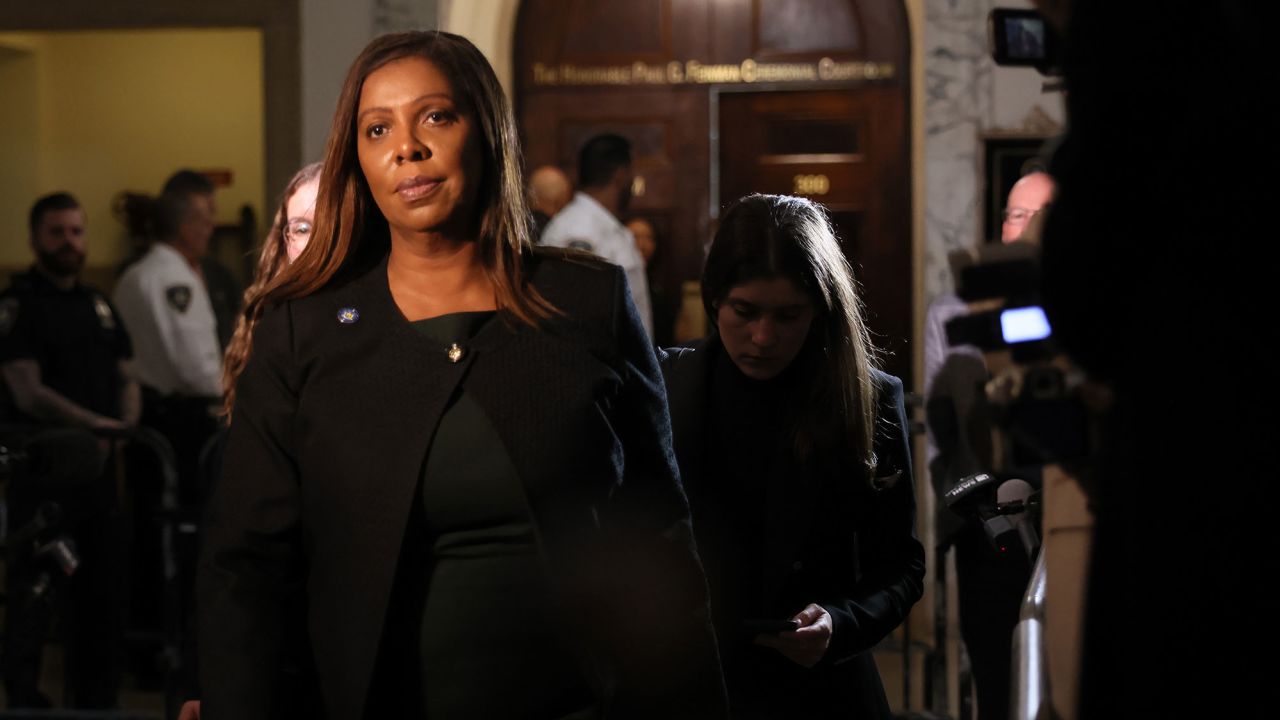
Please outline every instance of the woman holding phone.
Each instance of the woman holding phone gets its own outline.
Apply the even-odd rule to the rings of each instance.
[[[674,348],[660,354],[667,383],[678,460],[692,506],[696,535],[710,583],[713,613],[734,718],[888,718],[890,713],[870,650],[903,620],[923,592],[924,554],[914,530],[915,506],[901,381],[876,370],[851,270],[821,206],[797,197],[751,195],[729,208],[710,248],[702,278],[703,303],[715,329],[709,338],[690,348]]]

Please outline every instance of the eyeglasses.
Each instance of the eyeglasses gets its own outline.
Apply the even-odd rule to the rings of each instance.
[[[1014,207],[1004,210],[1002,215],[1004,221],[1019,224],[1025,223],[1033,217],[1043,210],[1043,208],[1035,210]]]
[[[305,243],[309,240],[313,227],[311,222],[303,219],[296,219],[288,222],[285,228],[285,235],[287,240],[299,243]]]

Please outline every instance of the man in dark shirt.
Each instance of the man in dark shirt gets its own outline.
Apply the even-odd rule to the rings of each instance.
[[[34,555],[22,547],[10,547],[3,672],[10,707],[36,707],[49,705],[37,688],[41,651],[54,599],[67,609],[69,670],[66,680],[76,707],[111,708],[116,703],[125,601],[118,589],[123,555],[111,476],[91,470],[101,466],[108,443],[77,442],[61,428],[123,429],[137,422],[140,406],[138,385],[127,377],[125,364],[131,356],[130,340],[106,295],[78,281],[85,257],[85,214],[75,198],[64,192],[38,199],[30,213],[30,241],[36,260],[30,271],[13,276],[11,286],[0,294],[0,369],[11,405],[10,422],[24,427],[7,441],[43,446],[45,455],[76,454],[95,457],[51,458],[51,463],[79,469],[69,477],[55,477],[57,469],[10,478],[8,488],[10,527],[24,528],[37,517],[37,510],[55,502],[60,510],[57,530],[72,535],[82,561],[65,586],[55,586],[53,598],[39,590],[41,574],[49,574]]]
[[[105,294],[78,282],[85,257],[85,215],[75,199],[66,193],[58,193],[41,198],[31,210],[31,242],[37,261],[29,271],[13,276],[10,287],[0,294],[0,367],[19,421],[87,428],[121,428],[136,422],[139,414],[138,387],[123,371],[131,352],[129,338]]]

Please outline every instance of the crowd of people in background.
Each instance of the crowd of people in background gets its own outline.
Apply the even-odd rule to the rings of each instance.
[[[217,470],[217,442],[223,429],[224,375],[243,365],[248,339],[240,317],[241,290],[233,273],[209,254],[216,213],[214,184],[201,173],[179,169],[155,197],[126,195],[132,234],[145,240],[122,264],[111,294],[82,282],[91,229],[84,208],[72,194],[62,191],[38,198],[30,210],[28,233],[34,262],[30,270],[14,276],[0,297],[0,367],[4,380],[4,442],[38,456],[82,455],[83,459],[58,458],[50,479],[49,460],[33,464],[28,476],[14,476],[7,489],[7,527],[40,530],[31,539],[43,544],[54,533],[65,533],[79,561],[66,581],[48,575],[43,559],[10,540],[3,669],[7,703],[14,708],[48,708],[52,701],[38,689],[44,645],[56,613],[68,629],[66,695],[74,708],[115,708],[122,673],[129,669],[146,682],[162,673],[156,662],[162,640],[146,641],[126,652],[126,628],[159,634],[163,627],[162,575],[166,559],[156,521],[166,501],[196,520]],[[281,266],[296,257],[308,240],[319,165],[306,166],[288,186],[261,253],[256,277],[245,297],[253,297]],[[158,430],[174,452],[162,458],[150,449],[128,445],[131,429],[140,426]],[[183,597],[190,601],[193,568],[185,567]],[[166,488],[164,461],[176,474],[176,488]],[[72,428],[97,434],[101,439],[72,434]],[[194,557],[179,558],[189,567]]]
[[[518,713],[552,707],[588,713],[614,708],[672,717],[754,716],[781,717],[799,692],[817,713],[859,707],[882,716],[888,709],[868,649],[900,622],[920,595],[922,575],[900,382],[877,372],[851,274],[820,206],[795,198],[756,196],[731,212],[711,248],[718,262],[704,301],[719,341],[668,354],[672,309],[646,270],[661,246],[652,222],[629,213],[633,175],[631,142],[615,133],[588,138],[580,149],[575,189],[566,171],[544,166],[523,177],[511,113],[487,63],[467,40],[444,33],[404,33],[375,40],[352,68],[325,161],[301,168],[285,189],[246,292],[209,253],[216,209],[213,183],[184,169],[133,212],[149,241],[126,260],[110,294],[81,282],[88,237],[84,208],[67,192],[38,199],[28,229],[35,262],[0,298],[0,362],[7,390],[7,425],[34,449],[74,427],[89,444],[57,446],[93,457],[90,470],[55,488],[43,480],[9,485],[10,526],[40,525],[55,502],[58,528],[82,547],[83,565],[49,595],[37,556],[10,563],[3,674],[11,707],[49,707],[39,688],[40,654],[54,609],[69,608],[67,694],[77,708],[114,708],[125,668],[124,627],[174,611],[183,634],[183,718],[229,711],[238,717],[298,715],[314,705],[452,714],[479,707]],[[337,473],[371,464],[384,468],[426,511],[379,506],[388,519],[409,511],[409,529],[386,524],[387,541],[425,562],[429,580],[357,550],[382,537],[365,526],[338,531],[362,512]],[[387,603],[387,624],[435,628],[418,639],[378,641],[382,626],[351,623],[351,637],[322,638],[303,623],[259,624],[283,609],[350,612],[352,603]],[[833,516],[761,534],[744,555],[728,547],[767,518],[766,505],[795,521],[825,499],[827,509],[881,506],[884,515],[859,519],[861,531],[884,540],[884,553],[860,557],[854,538]],[[683,390],[677,432],[711,411],[759,435],[751,461],[736,457],[724,433],[684,444],[676,467],[662,384]],[[403,405],[398,429],[360,442],[293,445],[295,433],[354,432],[416,396],[436,413],[425,465],[408,432],[430,418]],[[298,367],[288,323],[314,324],[306,337],[339,353],[353,341],[365,349],[348,359],[355,377],[311,371],[305,397],[292,398]],[[163,554],[149,513],[178,507],[202,527],[203,560]],[[294,573],[373,572],[387,587],[371,595],[347,577],[340,596],[292,595]],[[387,388],[385,380],[437,342],[445,348],[427,385]],[[134,427],[154,428],[168,441],[176,486],[166,482],[164,462],[128,446]],[[681,474],[708,525],[698,540],[707,547],[714,618],[694,546]],[[340,515],[313,508],[274,531],[278,510],[331,491],[349,494]],[[484,616],[502,632],[470,652],[447,628]],[[587,484],[552,488],[528,508],[510,481],[535,482],[546,473]],[[597,487],[622,487],[600,512],[554,507]],[[558,612],[587,599],[584,631],[558,638],[552,627]],[[160,606],[158,575],[179,562],[181,607]],[[706,463],[759,470],[741,498]],[[813,396],[808,414],[794,415],[778,404],[780,388]],[[401,123],[425,98],[446,98],[427,124]],[[353,225],[334,222],[350,188],[360,188]],[[304,562],[295,535],[309,522],[318,544]],[[601,371],[622,382],[618,397],[598,398]],[[767,499],[794,487],[796,473],[809,477],[795,503]],[[589,553],[578,536],[601,523],[606,534]],[[283,405],[296,402],[300,425],[279,426]],[[761,265],[742,249],[759,245],[780,265]],[[337,408],[381,391],[393,390],[384,403]],[[348,144],[358,111],[376,124]],[[533,413],[518,434],[506,406]],[[823,367],[828,343],[844,348],[836,363]],[[583,454],[584,436],[615,437]],[[405,166],[428,168],[441,179],[405,175]],[[541,552],[553,554],[549,568],[527,562]],[[341,554],[325,549],[334,533],[344,538]],[[518,353],[525,378],[504,370]],[[392,466],[401,454],[412,471],[404,478]],[[263,561],[280,564],[271,578],[258,575]],[[396,323],[409,318],[412,337],[399,338]],[[600,667],[582,675],[584,650]],[[474,166],[475,147],[493,164]],[[432,383],[456,388],[436,397]],[[619,673],[602,685],[595,672]]]
[[[31,208],[28,232],[35,261],[30,270],[14,277],[0,296],[0,365],[5,383],[4,423],[27,434],[58,426],[125,435],[138,424],[158,430],[172,446],[180,503],[197,515],[220,468],[221,441],[235,393],[235,381],[247,360],[255,319],[250,312],[277,274],[303,251],[311,235],[322,164],[313,163],[300,170],[287,184],[245,293],[233,273],[210,253],[216,214],[216,187],[208,177],[186,168],[173,173],[156,196],[123,195],[135,248],[119,266],[115,285],[109,293],[81,282],[91,236],[86,212],[74,195],[62,191],[39,198]],[[78,708],[113,707],[122,670],[130,660],[120,648],[126,626],[160,622],[159,572],[163,559],[156,543],[155,520],[145,509],[159,509],[163,490],[158,460],[136,451],[124,454],[128,483],[101,481],[54,497],[73,510],[65,522],[85,553],[85,565],[63,591],[79,622],[72,624],[70,696]],[[536,241],[599,255],[623,266],[650,340],[654,340],[652,306],[662,307],[659,340],[672,345],[669,305],[650,298],[646,269],[658,248],[655,230],[645,218],[627,216],[632,177],[630,143],[618,135],[603,135],[584,144],[577,170],[581,189],[577,193],[567,172],[549,165],[531,171],[527,185]],[[8,701],[11,707],[48,707],[51,701],[37,690],[41,658],[55,604],[17,596],[8,613],[3,669]],[[15,482],[8,499],[9,527],[23,527],[52,496]],[[32,562],[11,563],[9,588],[31,587]],[[104,474],[115,473],[114,456],[100,458]],[[113,452],[125,446],[119,439],[109,446]]]
[[[342,89],[322,165],[307,165],[287,184],[246,292],[208,254],[215,212],[213,185],[198,173],[179,171],[141,211],[148,241],[109,291],[81,281],[95,219],[66,191],[35,200],[26,230],[34,263],[0,294],[0,373],[8,526],[3,678],[10,707],[50,707],[40,685],[42,651],[56,613],[65,629],[67,703],[85,709],[117,706],[129,623],[172,612],[192,645],[168,661],[185,675],[183,718],[428,717],[888,718],[888,706],[870,650],[908,615],[924,584],[902,381],[880,372],[853,274],[821,206],[801,198],[752,194],[727,207],[700,276],[708,338],[671,348],[661,286],[647,269],[664,249],[651,219],[631,213],[632,155],[628,139],[607,133],[583,142],[575,175],[547,166],[525,176],[515,118],[492,67],[467,39],[440,31],[377,37],[353,63]],[[1070,131],[1045,173],[1023,177],[1007,201],[1003,241],[1043,226],[1038,285],[1059,351],[1102,392],[1082,484],[1097,518],[1083,637],[1079,717],[1262,716],[1274,662],[1256,652],[1276,624],[1264,587],[1273,537],[1249,512],[1274,506],[1268,306],[1258,249],[1269,188],[1250,173],[1271,137],[1246,88],[1266,87],[1268,31],[1241,2],[1184,3],[1152,20],[1145,8],[1081,0],[1039,3],[1067,38],[1064,62]],[[1007,577],[971,530],[957,533],[962,632],[969,643],[983,717],[1003,710],[1014,592],[1025,578]],[[181,558],[183,607],[160,607],[157,577],[170,574],[148,512],[190,508],[204,547]],[[945,296],[928,313],[925,393],[943,395],[949,359],[981,361],[943,341],[945,318],[962,304]],[[1204,329],[1227,367],[1165,358],[1171,348],[1199,348]],[[134,443],[151,428],[174,450],[171,476]],[[968,463],[931,424],[939,477]],[[1171,73],[1170,51],[1194,45],[1214,50]],[[1230,292],[1205,286],[1230,277]]]

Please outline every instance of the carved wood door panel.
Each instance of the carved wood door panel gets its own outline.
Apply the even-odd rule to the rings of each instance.
[[[886,370],[909,380],[911,366],[908,342],[911,335],[911,241],[905,201],[907,176],[901,160],[907,133],[905,113],[899,94],[890,89],[872,87],[848,90],[749,92],[723,92],[718,95],[720,202],[723,206],[750,192],[802,195],[826,206],[858,280],[875,342],[885,353]]]

